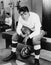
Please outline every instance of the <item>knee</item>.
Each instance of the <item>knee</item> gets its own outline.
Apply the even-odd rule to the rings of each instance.
[[[38,45],[34,45],[34,50],[37,50],[41,49],[41,45],[40,44]]]
[[[17,35],[17,33],[15,33],[12,35],[12,39],[14,39]]]
[[[16,33],[12,36],[12,42],[17,42],[17,39],[18,37]]]
[[[37,40],[33,39],[33,45],[38,45],[42,42],[40,40],[36,39]]]

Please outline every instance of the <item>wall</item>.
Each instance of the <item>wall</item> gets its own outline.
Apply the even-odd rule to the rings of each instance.
[[[25,1],[24,3],[24,0],[21,4],[21,6],[25,6],[24,5],[28,6],[29,10],[35,12],[40,16],[40,20],[42,21],[42,0],[29,0]],[[17,14],[15,13],[15,21],[16,19],[17,21],[19,14],[18,16],[18,12]],[[16,13],[17,11],[17,9],[15,7],[15,11]],[[16,1],[18,0],[14,0]]]
[[[20,4],[21,6],[25,6],[24,5],[28,6],[29,10],[31,10],[31,0],[27,0],[27,1],[24,2],[23,0]],[[19,16],[17,9],[18,8],[14,8],[15,12],[14,10],[15,16],[15,21],[17,21]],[[17,4],[15,3],[19,0],[15,0],[14,3]]]
[[[42,22],[43,28],[47,33],[46,37],[50,37],[51,39],[51,28],[50,30],[51,26],[51,0],[43,0],[43,9],[42,14],[43,12],[42,16],[43,14],[42,18]]]
[[[10,6],[8,5],[10,2],[10,0],[2,0],[4,1],[4,6],[5,8],[8,7]]]
[[[29,10],[35,12],[39,14],[41,22],[42,20],[42,0],[20,0],[22,1],[21,6],[25,6],[24,5],[28,6]],[[14,1],[14,4],[15,6],[18,0],[2,0],[4,1],[4,6],[6,10],[9,11],[10,11],[8,3],[11,1],[13,2]],[[19,15],[16,7],[14,7],[14,10],[15,22],[18,20]],[[7,6],[9,8],[6,9]]]
[[[5,7],[6,12],[7,11],[11,10],[9,8],[8,2],[9,3],[10,1],[13,2],[14,2],[14,6],[16,6],[18,0],[8,0],[4,0],[5,6],[4,4]],[[31,10],[31,0],[24,0],[26,1],[22,0],[21,1],[20,5],[23,6],[25,5],[28,6],[29,10]],[[14,7],[14,13],[15,23],[17,23],[15,22],[19,20],[18,19],[19,15],[16,7]],[[7,8],[7,9],[6,10],[6,8]],[[9,9],[10,10],[8,10],[8,9]]]
[[[42,0],[29,0],[25,1],[24,3],[24,0],[21,4],[21,6],[25,6],[24,5],[28,6],[29,10],[35,12],[40,16],[40,20],[42,21]],[[17,20],[18,14],[15,14],[15,20]],[[17,12],[17,9],[15,7],[15,12]],[[16,0],[16,1],[17,1],[18,0]]]
[[[37,13],[38,13],[39,17],[40,15],[40,19],[42,22],[42,0],[32,0],[32,11],[33,11]]]
[[[51,0],[43,0],[43,4],[44,10],[48,13],[50,13],[51,11]]]

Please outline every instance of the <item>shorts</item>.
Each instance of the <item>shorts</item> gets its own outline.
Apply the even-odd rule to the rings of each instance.
[[[14,35],[12,37],[12,41],[20,43],[22,43],[22,42],[24,38],[16,33],[14,33]]]

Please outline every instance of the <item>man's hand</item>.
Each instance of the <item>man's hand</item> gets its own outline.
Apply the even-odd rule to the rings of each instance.
[[[25,43],[26,45],[26,43],[29,38],[29,36],[26,36],[23,41]]]
[[[26,37],[28,35],[26,34],[21,33],[20,35],[23,37]]]

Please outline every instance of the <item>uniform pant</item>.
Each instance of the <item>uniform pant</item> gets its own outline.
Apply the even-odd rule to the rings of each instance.
[[[34,48],[35,52],[35,58],[38,59],[39,59],[40,50],[41,48],[41,44],[40,46],[41,39],[45,34],[45,33],[42,29],[40,33],[40,34],[36,36],[29,40],[33,40],[31,41],[33,42],[28,41],[28,44],[32,45],[31,44],[33,43]],[[16,33],[12,36],[12,42],[13,46],[16,45],[18,43],[22,43],[24,39],[24,38]],[[29,43],[29,42],[30,42],[31,43]],[[15,46],[15,47],[16,47],[17,46]],[[12,48],[13,48],[13,47],[12,46]],[[12,51],[13,51],[13,50],[12,49]]]
[[[39,45],[42,37],[43,37],[45,33],[42,29],[40,33],[40,34],[32,38],[33,45]],[[20,43],[22,43],[22,42],[24,38],[16,33],[14,33],[14,35],[12,37],[12,41]]]

